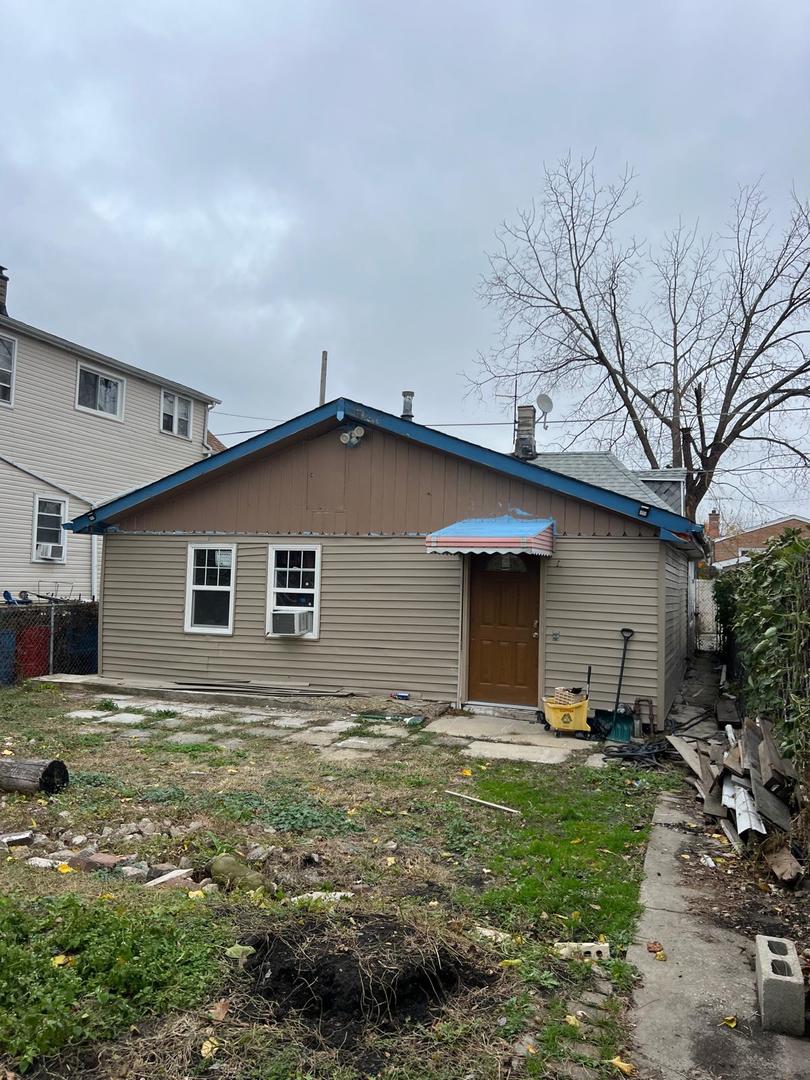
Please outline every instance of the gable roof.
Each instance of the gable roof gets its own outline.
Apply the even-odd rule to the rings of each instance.
[[[0,329],[13,333],[20,333],[49,345],[66,350],[81,358],[131,377],[140,379],[190,396],[209,404],[220,404],[220,400],[193,388],[77,344],[15,319],[0,314]]]
[[[531,460],[535,464],[605,489],[666,510],[673,509],[659,495],[609,451],[542,452]]]
[[[635,498],[627,494],[608,490],[593,483],[478,445],[344,398],[338,398],[212,456],[110,501],[77,518],[67,526],[80,533],[104,532],[114,517],[151,499],[176,490],[188,482],[208,475],[266,449],[274,447],[331,423],[358,422],[538,486],[587,502],[636,520],[640,519],[669,533],[668,539],[676,540],[675,534],[700,537],[703,527],[665,507],[660,507],[644,492]]]
[[[793,521],[801,522],[801,524],[810,526],[810,519],[800,514],[790,514],[741,530],[735,533],[725,534],[712,539],[712,543],[717,543],[720,541],[738,539],[759,531]]]

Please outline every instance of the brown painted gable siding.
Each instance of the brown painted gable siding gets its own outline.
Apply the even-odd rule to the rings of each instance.
[[[752,548],[756,549],[764,546],[770,538],[781,535],[784,530],[790,528],[797,528],[805,534],[810,534],[810,526],[799,519],[791,518],[775,524],[769,524],[715,541],[713,547],[713,561],[718,562],[738,557],[742,550]]]
[[[499,515],[515,508],[555,520],[560,536],[654,536],[649,526],[534,486],[369,427],[358,447],[348,450],[339,443],[337,429],[253,458],[191,483],[182,491],[174,492],[119,517],[116,523],[125,531],[318,534],[327,535],[387,535],[424,534],[466,517]]]

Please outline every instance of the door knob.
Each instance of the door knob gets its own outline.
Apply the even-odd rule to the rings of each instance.
[[[539,636],[539,634],[537,630],[534,630],[532,634],[532,638],[537,639]]]

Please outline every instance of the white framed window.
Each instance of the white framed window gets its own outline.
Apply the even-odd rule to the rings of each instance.
[[[119,420],[123,420],[125,380],[111,375],[103,370],[97,369],[80,362],[77,371],[76,404],[77,409],[98,414],[107,418]]]
[[[200,544],[188,546],[185,621],[185,631],[190,633],[233,634],[236,562],[236,544]]]
[[[16,340],[0,334],[0,406],[13,407],[16,361]]]
[[[268,568],[267,637],[287,636],[273,632],[273,613],[311,610],[313,614],[311,631],[301,636],[305,639],[317,639],[319,635],[321,568],[321,546],[284,544],[269,546]]]
[[[66,534],[62,527],[64,522],[68,520],[68,503],[66,499],[50,494],[35,494],[34,499],[32,538],[32,561],[39,563],[64,563],[66,559]]]
[[[176,394],[172,391],[161,390],[161,408],[160,423],[162,432],[190,440],[192,432],[192,402],[190,398]]]

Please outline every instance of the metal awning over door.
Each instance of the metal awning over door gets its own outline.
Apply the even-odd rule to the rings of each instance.
[[[554,520],[533,518],[517,513],[512,513],[493,518],[467,519],[456,522],[426,536],[425,545],[428,553],[468,554],[523,554],[549,556],[553,553],[554,535]]]

